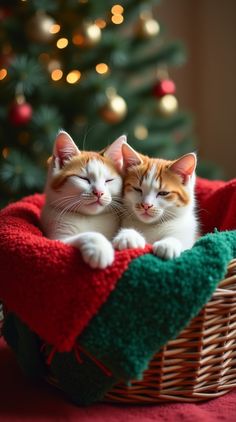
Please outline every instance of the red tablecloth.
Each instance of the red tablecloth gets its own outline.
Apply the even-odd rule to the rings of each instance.
[[[187,404],[175,403],[152,406],[122,406],[101,404],[92,406],[85,408],[80,408],[66,401],[63,394],[43,382],[32,384],[20,371],[19,367],[13,354],[3,341],[4,340],[0,340],[0,422],[14,422],[24,421],[31,422],[35,421],[40,422],[54,421],[61,422],[152,422],[215,422],[219,421],[224,422],[232,422],[236,421],[236,390],[221,397],[210,401],[196,404]]]

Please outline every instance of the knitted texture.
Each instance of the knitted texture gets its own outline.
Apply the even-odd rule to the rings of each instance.
[[[78,249],[64,244],[58,241],[53,241],[44,237],[40,229],[39,217],[45,196],[37,194],[9,206],[0,212],[0,298],[9,310],[14,312],[34,331],[47,342],[55,346],[61,351],[68,351],[72,348],[76,338],[82,331],[106,300],[132,259],[146,252],[142,250],[128,250],[116,253],[116,258],[113,265],[104,270],[93,270],[85,264]]]
[[[73,354],[66,357],[58,353],[52,361],[51,370],[58,379],[63,389],[79,404],[87,404],[101,399],[114,383],[123,380],[141,379],[143,371],[147,369],[150,359],[167,341],[176,337],[179,333],[211,297],[220,279],[223,279],[228,263],[236,254],[236,231],[205,235],[197,242],[193,249],[185,252],[178,258],[172,261],[165,262],[149,254],[133,260],[128,269],[107,301],[100,310],[99,314],[95,316],[78,340],[79,344],[102,362],[113,373],[110,377],[97,367],[82,354],[82,364],[78,364]]]
[[[127,381],[134,379],[140,379],[152,356],[170,339],[175,338],[178,334],[197,313],[210,298],[220,279],[224,277],[227,265],[231,258],[236,255],[236,231],[229,231],[206,235],[197,242],[193,249],[185,252],[178,258],[172,261],[163,261],[149,254],[133,260],[107,301],[101,308],[99,313],[91,320],[89,325],[77,340],[79,355],[73,352],[67,353],[53,353],[50,368],[51,374],[56,377],[59,387],[65,391],[71,399],[78,404],[88,404],[102,399],[107,391],[117,382],[121,379]],[[39,373],[43,374],[42,355],[37,355],[38,351],[35,334],[30,332],[18,319],[10,314],[7,318],[4,328],[5,338],[14,350],[24,371],[32,376]],[[17,342],[14,330],[19,333]],[[80,345],[85,352],[80,352]],[[108,368],[111,372],[107,373]]]
[[[28,334],[18,336],[18,342],[11,342],[14,325],[23,324],[13,317],[5,331],[5,338],[19,354],[25,353],[25,336],[33,336],[27,343],[29,348],[35,344],[34,332],[61,352],[73,350],[69,353],[54,353],[50,369],[59,381],[60,386],[76,403],[85,404],[101,399],[114,383],[121,379],[128,380],[135,378],[140,378],[153,354],[168,340],[177,336],[179,332],[210,298],[218,282],[223,278],[229,260],[236,255],[236,232],[227,232],[210,234],[201,238],[192,250],[186,251],[177,259],[165,262],[147,253],[151,251],[150,246],[143,250],[129,250],[117,252],[115,263],[106,270],[94,271],[84,264],[77,250],[62,243],[45,239],[39,229],[39,214],[44,198],[40,195],[35,195],[10,206],[1,212],[0,243],[0,297],[7,306],[12,311],[35,332],[28,330]],[[222,230],[233,230],[236,226],[235,199],[236,181],[227,182],[210,182],[198,178],[197,193],[203,229],[211,231],[216,227]],[[79,345],[86,352],[76,356],[73,349],[77,335]],[[113,373],[110,377],[93,358],[97,359]],[[41,361],[34,368],[35,373],[41,370]],[[21,366],[27,365],[27,359],[19,359]]]

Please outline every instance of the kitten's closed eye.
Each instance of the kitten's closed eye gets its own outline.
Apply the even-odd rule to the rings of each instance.
[[[80,176],[76,176],[79,178],[83,180],[89,182],[87,183],[91,184],[90,180],[88,178]]]
[[[160,196],[166,196],[171,192],[165,191],[161,191],[157,193],[157,197]]]
[[[133,187],[133,189],[137,192],[142,193],[142,189],[140,188]]]
[[[114,179],[115,178],[113,178],[105,180],[106,183],[112,182]]]

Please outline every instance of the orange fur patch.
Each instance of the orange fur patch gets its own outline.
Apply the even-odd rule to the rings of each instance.
[[[114,175],[119,173],[114,166],[111,160],[99,154],[99,153],[87,151],[84,151],[77,155],[67,162],[60,171],[53,179],[51,185],[52,189],[57,189],[63,185],[66,181],[68,177],[79,174],[82,169],[88,164],[89,160],[94,159],[98,160],[104,163],[111,170]]]
[[[146,156],[139,154],[142,159],[142,164],[135,166],[131,167],[128,169],[124,179],[124,192],[127,192],[133,190],[133,187],[139,188],[141,185],[144,178],[154,165],[157,166],[157,170],[155,178],[160,184],[159,190],[166,191],[170,192],[170,194],[164,198],[169,201],[175,202],[177,206],[184,206],[188,204],[190,200],[190,198],[184,187],[182,183],[181,177],[168,168],[175,162],[162,159],[158,159],[150,158]]]

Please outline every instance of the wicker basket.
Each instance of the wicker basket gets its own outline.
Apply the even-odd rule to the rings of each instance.
[[[236,386],[236,259],[230,262],[226,276],[219,284],[211,299],[201,311],[198,316],[194,318],[186,329],[182,331],[178,338],[167,343],[154,357],[145,373],[142,381],[133,381],[129,387],[121,383],[117,385],[106,395],[105,400],[111,402],[144,404],[171,401],[193,402],[217,397],[226,393]]]
[[[122,383],[115,385],[112,390],[106,394],[104,401],[128,404],[152,404],[165,401],[192,402],[206,400],[220,396],[228,392],[236,386],[236,258],[230,262],[225,279],[220,282],[211,299],[201,311],[181,333],[176,339],[168,342],[153,358],[141,381],[133,381],[129,387]],[[47,382],[60,389],[58,382],[49,372],[46,378]]]

